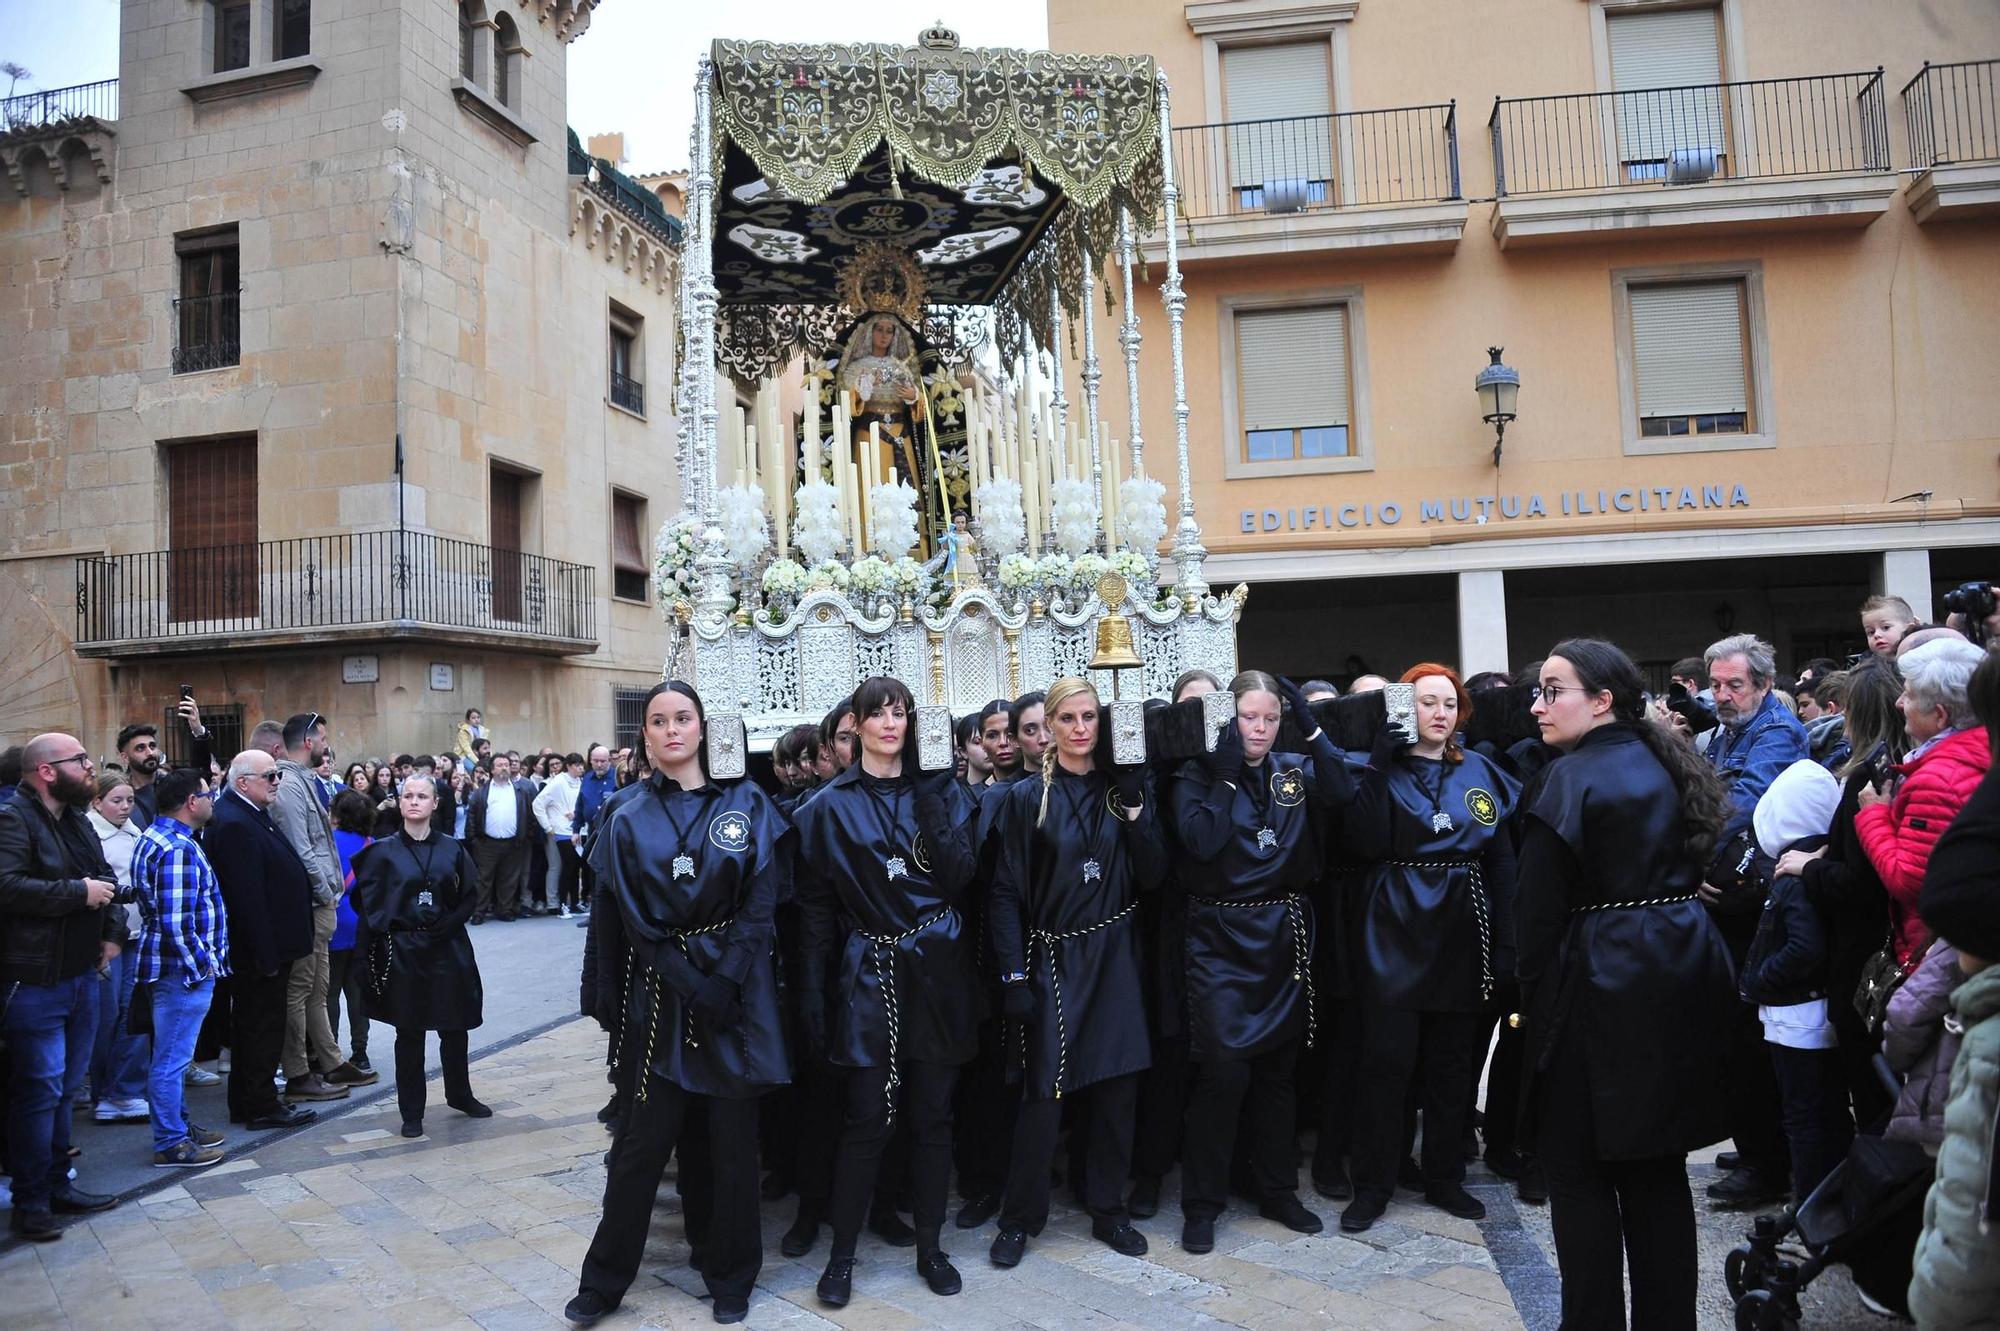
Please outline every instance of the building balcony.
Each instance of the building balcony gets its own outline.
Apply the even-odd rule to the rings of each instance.
[[[172,353],[172,373],[177,374],[197,373],[238,365],[241,359],[240,291],[225,291],[177,298],[173,303],[175,314],[175,340]]]
[[[644,416],[645,409],[644,384],[615,370],[610,373],[610,399],[612,403],[635,414]]]
[[[78,558],[76,650],[80,657],[125,659],[344,643],[415,641],[495,648],[551,656],[584,654],[597,648],[594,568],[417,532],[378,531],[229,546]]]
[[[2000,59],[1938,64],[1929,63],[1901,90],[1914,172],[1905,187],[1906,201],[1919,224],[2000,215]]]
[[[1882,71],[1603,93],[1496,100],[1490,121],[1497,198],[1491,228],[1502,246],[1724,232],[1865,227],[1886,210],[1897,186],[1890,162]]]
[[[4,168],[17,196],[26,197],[31,191],[31,167],[44,166],[58,190],[67,191],[80,181],[93,178],[98,185],[110,183],[120,81],[112,79],[83,85],[26,93],[0,100],[0,166]]]
[[[1183,262],[1261,255],[1378,248],[1405,252],[1450,251],[1461,237],[1467,209],[1460,195],[1455,103],[1181,127],[1172,132]],[[1144,243],[1149,261],[1164,254],[1164,238],[1156,235]]]

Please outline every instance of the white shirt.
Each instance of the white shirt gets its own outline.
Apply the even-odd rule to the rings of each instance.
[[[489,784],[483,834],[493,840],[507,840],[515,837],[518,830],[518,812],[514,784],[511,780],[505,783],[496,781]]]
[[[566,840],[572,837],[574,812],[580,791],[580,778],[572,778],[566,770],[551,778],[533,803],[532,810],[544,832]]]

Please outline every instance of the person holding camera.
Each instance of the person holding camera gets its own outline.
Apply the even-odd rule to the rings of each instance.
[[[2000,601],[1996,596],[1992,582],[1972,580],[1944,594],[1942,603],[1947,612],[1945,625],[1960,632],[1975,646],[1986,648],[2000,635]]]

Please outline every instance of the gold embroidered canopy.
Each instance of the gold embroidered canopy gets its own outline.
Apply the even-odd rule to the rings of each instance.
[[[1115,245],[1120,209],[1128,211],[1136,231],[1150,230],[1161,201],[1160,77],[1151,58],[960,48],[949,31],[932,30],[915,47],[718,41],[713,45],[712,135],[717,194],[714,231],[715,284],[723,306],[842,305],[846,271],[863,246],[898,245],[920,263],[931,305],[994,305],[1004,340],[1018,342],[1022,325],[1044,346],[1053,342],[1051,300],[1078,315],[1085,265],[1095,274]]]

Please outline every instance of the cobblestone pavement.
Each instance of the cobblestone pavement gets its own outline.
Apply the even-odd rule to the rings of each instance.
[[[444,1107],[434,1082],[424,1138],[400,1138],[393,1097],[386,1095],[207,1170],[163,1176],[157,1189],[110,1212],[72,1222],[60,1242],[0,1250],[0,1328],[336,1328],[484,1328],[489,1331],[558,1327],[598,1213],[607,1135],[594,1118],[605,1097],[601,1037],[590,1023],[570,1022],[474,1060],[473,1087],[497,1111],[493,1120],[471,1121]],[[1223,1218],[1215,1253],[1192,1257],[1178,1248],[1179,1215],[1170,1207],[1143,1226],[1153,1245],[1147,1259],[1120,1258],[1089,1238],[1087,1217],[1060,1210],[1017,1270],[999,1273],[984,1260],[992,1230],[946,1233],[966,1282],[961,1296],[941,1301],[923,1290],[906,1251],[864,1239],[850,1307],[822,1310],[811,1294],[825,1247],[797,1263],[776,1254],[791,1203],[766,1208],[767,1259],[747,1323],[754,1328],[1010,1328],[1175,1331],[1236,1327],[1289,1331],[1323,1328],[1523,1327],[1482,1228],[1401,1199],[1361,1242],[1333,1234],[1304,1238],[1237,1210]],[[666,1188],[645,1267],[612,1326],[698,1327],[711,1324]],[[1509,1205],[1501,1204],[1485,1227],[1517,1265],[1528,1261],[1527,1302],[1547,1294],[1546,1269]],[[1489,1201],[1503,1201],[1498,1187],[1480,1186]]]

